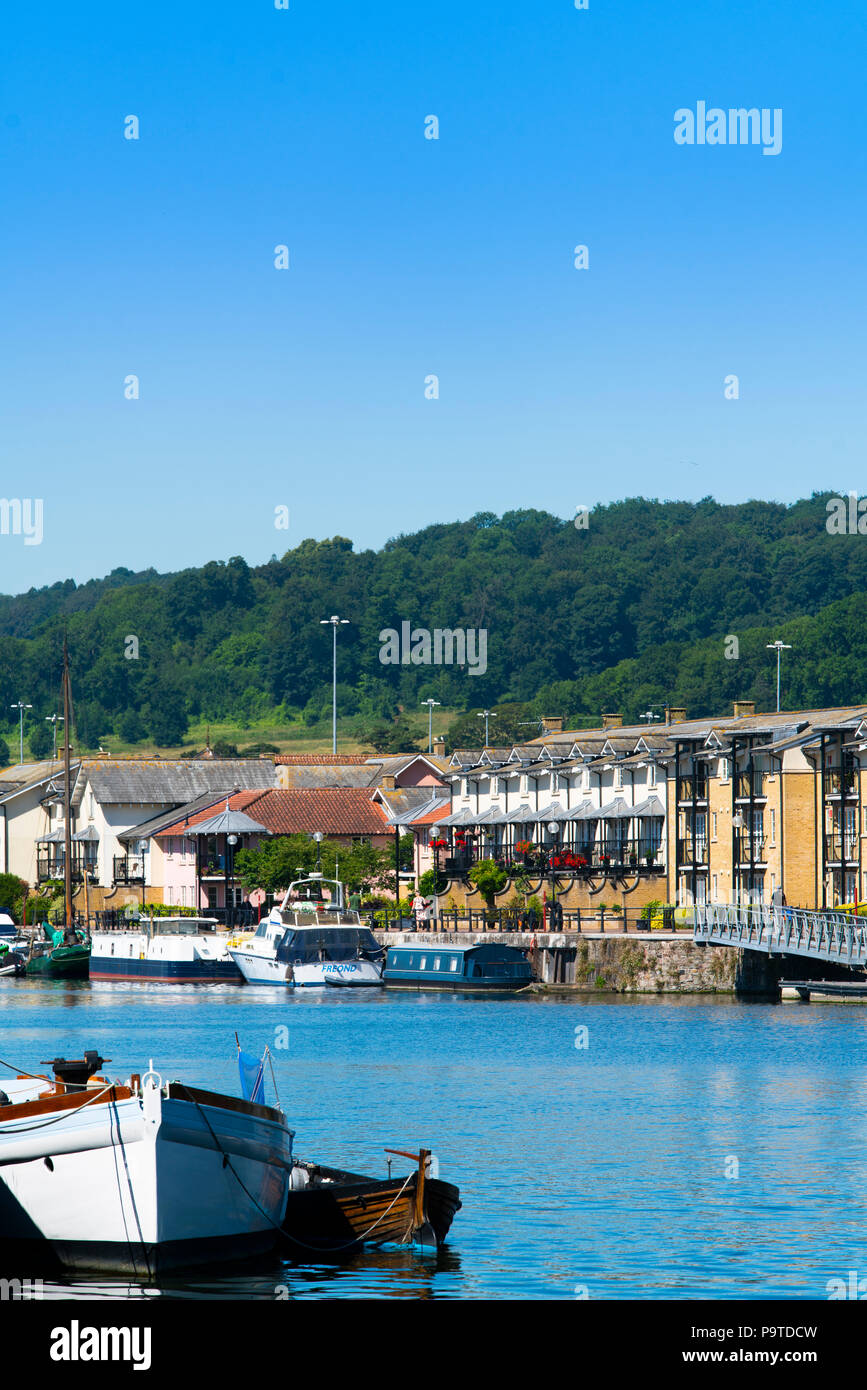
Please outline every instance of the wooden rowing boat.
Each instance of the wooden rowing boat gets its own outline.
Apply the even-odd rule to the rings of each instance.
[[[461,1206],[458,1187],[429,1176],[429,1150],[421,1150],[418,1155],[386,1150],[417,1161],[417,1169],[406,1176],[380,1179],[320,1165],[296,1163],[295,1174],[302,1178],[301,1186],[292,1181],[283,1228],[301,1261],[312,1252],[339,1257],[356,1253],[363,1247],[390,1244],[437,1250],[443,1245],[454,1217]]]

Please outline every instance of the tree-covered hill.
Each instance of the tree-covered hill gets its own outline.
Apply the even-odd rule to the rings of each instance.
[[[319,622],[334,612],[351,620],[338,637],[339,709],[360,722],[388,720],[430,695],[447,707],[470,710],[506,701],[587,724],[607,707],[631,717],[666,699],[697,713],[723,712],[731,698],[754,698],[762,708],[773,702],[774,662],[764,643],[778,637],[793,644],[784,664],[784,705],[818,705],[867,699],[867,664],[858,642],[867,614],[867,536],[828,534],[825,492],[791,505],[754,501],[725,507],[709,497],[696,504],[634,498],[592,510],[586,530],[539,510],[479,514],[468,521],[434,525],[357,554],[347,538],[302,542],[279,560],[254,568],[238,557],[169,575],[120,571],[81,586],[70,581],[0,601],[0,726],[12,729],[12,700],[30,700],[35,722],[56,709],[62,632],[68,630],[80,742],[87,747],[113,731],[129,743],[148,737],[161,746],[179,743],[191,718],[249,720],[269,714],[316,723],[330,707],[331,632]],[[487,669],[482,676],[451,665],[382,664],[379,633],[407,621],[414,628],[487,630]]]

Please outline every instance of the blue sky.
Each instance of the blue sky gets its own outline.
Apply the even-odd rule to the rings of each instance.
[[[359,549],[432,522],[527,506],[572,516],[576,507],[628,496],[794,499],[820,488],[862,488],[865,159],[861,122],[866,18],[855,4],[728,3],[685,6],[564,0],[439,0],[438,4],[297,0],[278,12],[271,1],[73,5],[52,1],[5,12],[0,74],[3,495],[44,499],[44,543],[0,535],[0,590],[10,593],[71,576],[81,581],[116,567],[172,569],[238,554],[257,564],[310,536],[350,535]],[[783,108],[783,152],[768,158],[756,147],[676,146],[674,110],[707,105]],[[590,270],[574,270],[572,248],[589,245]],[[291,269],[274,270],[274,246],[289,245]],[[739,375],[740,400],[724,400],[726,374]],[[140,140],[122,138],[126,115],[139,116]],[[290,530],[274,529],[275,506],[290,506]],[[124,399],[124,378],[140,377],[140,400]],[[440,140],[424,139],[424,118],[438,116]],[[425,400],[424,380],[439,376],[440,399]]]

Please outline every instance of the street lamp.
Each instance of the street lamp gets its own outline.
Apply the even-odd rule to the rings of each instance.
[[[780,670],[781,654],[782,650],[787,650],[791,649],[791,644],[786,644],[780,640],[777,640],[770,644],[766,644],[766,649],[771,650],[775,650],[777,655],[776,699],[776,711],[780,713]]]
[[[234,925],[234,908],[235,904],[234,895],[234,853],[239,838],[236,833],[227,834],[227,868],[229,876],[229,892],[228,896],[230,900],[227,904],[227,926],[231,929]]]
[[[336,644],[337,630],[340,625],[348,625],[349,620],[340,619],[337,615],[332,615],[328,620],[320,620],[320,625],[331,625],[333,632],[333,704],[332,723],[333,745],[332,751],[336,756],[337,750],[336,696],[337,675],[336,664]]]
[[[441,702],[429,698],[421,702],[422,705],[427,705],[429,709],[429,727],[428,750],[429,756],[432,752],[432,711],[434,706],[439,706]]]
[[[434,855],[434,930],[436,930],[438,919],[438,858],[439,848],[437,843],[441,827],[437,823],[430,828],[431,841]]]
[[[53,725],[53,760],[56,760],[57,754],[57,721],[63,722],[65,716],[54,714],[51,716],[45,717],[47,722],[51,722]]]
[[[495,711],[492,711],[485,709],[476,716],[485,719],[485,747],[488,747],[489,735],[489,717],[498,717]]]
[[[20,722],[20,752],[19,763],[23,765],[23,718],[24,710],[33,708],[32,704],[23,702],[19,700],[19,702],[13,704],[9,707],[19,710]]]
[[[551,849],[550,854],[551,886],[551,901],[549,911],[549,928],[553,926],[552,918],[555,901],[555,870],[554,861],[560,827],[558,822],[552,820],[547,823],[547,829],[554,842]]]
[[[321,879],[321,844],[324,838],[323,833],[318,831],[313,833],[312,837],[317,847],[317,862],[315,876]]]

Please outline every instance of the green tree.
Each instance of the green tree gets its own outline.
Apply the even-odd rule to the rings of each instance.
[[[469,871],[469,879],[480,891],[489,909],[493,909],[495,905],[495,895],[504,889],[508,881],[508,873],[492,861],[483,859],[475,863]]]
[[[39,723],[34,723],[28,731],[28,740],[31,756],[39,760],[48,758],[52,755],[54,738],[52,729],[46,721]]]

